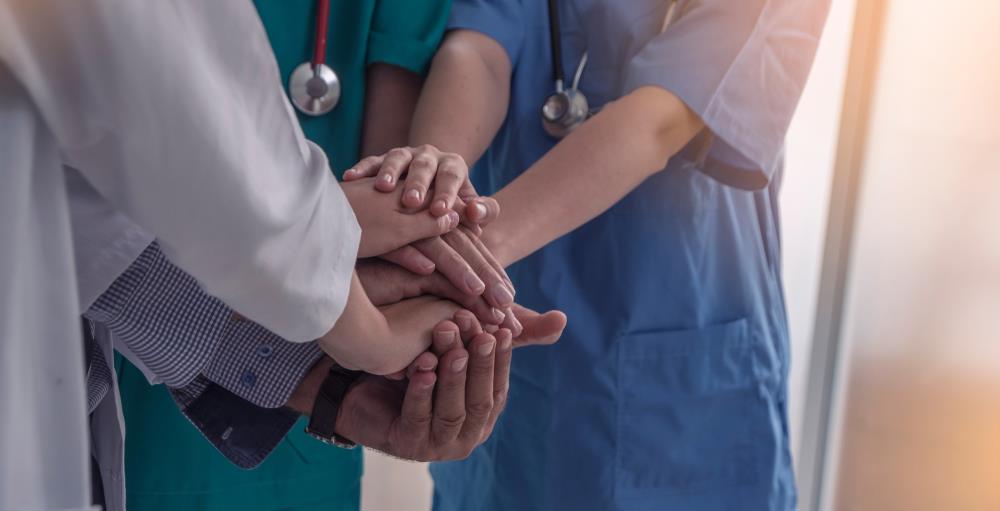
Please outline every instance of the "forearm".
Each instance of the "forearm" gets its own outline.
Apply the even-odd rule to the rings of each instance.
[[[668,159],[686,145],[703,127],[701,120],[675,96],[661,88],[644,87],[602,108],[600,113],[579,127],[515,180],[494,195],[504,213],[484,232],[484,239],[504,266],[513,263],[607,210],[652,174],[664,168]]]
[[[361,157],[383,154],[390,149],[407,145],[410,126],[421,90],[422,80],[418,74],[400,67],[383,63],[376,63],[369,66],[367,70],[365,98],[365,111],[361,143]]]
[[[480,33],[467,30],[457,30],[448,34],[435,57],[415,111],[409,139],[410,145],[430,144],[447,151],[460,154],[470,164],[478,160],[485,151],[505,118],[508,106],[511,71],[510,61],[502,47],[495,41]]]

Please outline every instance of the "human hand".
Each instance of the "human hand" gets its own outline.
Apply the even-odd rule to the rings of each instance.
[[[358,257],[368,257],[381,255],[407,245],[415,241],[440,235],[453,230],[460,223],[460,215],[452,210],[436,217],[420,210],[425,204],[419,204],[414,208],[405,208],[400,203],[400,192],[380,193],[373,188],[372,179],[341,183],[342,189],[351,205],[362,231]]]
[[[353,167],[344,172],[343,181],[352,181],[367,177],[375,177],[375,187],[382,192],[392,192],[405,174],[406,178],[401,200],[403,205],[409,208],[415,208],[424,203],[430,193],[432,182],[434,188],[431,206],[431,213],[438,217],[453,209],[459,198],[469,201],[475,199],[478,195],[468,178],[468,165],[459,154],[443,152],[430,145],[424,145],[417,147],[408,147],[396,148],[383,155],[364,158]],[[486,216],[487,212],[481,203],[474,201],[469,206],[475,209],[470,217]]]
[[[356,273],[351,282],[351,289],[346,307],[331,330],[318,339],[319,346],[341,366],[375,374],[393,374],[403,369],[430,345],[430,331],[437,322],[450,317],[460,307],[453,302],[429,296],[409,299],[376,309],[364,289]]]
[[[483,332],[473,335],[471,329],[461,334],[454,322],[446,321],[434,328],[434,349],[442,355],[424,353],[411,364],[409,382],[401,382],[364,375],[347,393],[338,413],[336,429],[339,434],[360,444],[403,458],[424,461],[463,459],[490,434],[506,398],[508,385],[511,342],[510,331],[499,329],[495,335]],[[502,402],[495,401],[498,394]]]
[[[426,295],[430,295],[450,300],[473,312],[478,319],[484,323],[498,325],[504,320],[504,314],[499,310],[491,306],[480,296],[471,295],[459,289],[442,274],[437,272],[432,272],[428,275],[417,274],[394,264],[375,258],[358,260],[356,270],[362,285],[370,300],[377,306],[393,304],[407,299]]]

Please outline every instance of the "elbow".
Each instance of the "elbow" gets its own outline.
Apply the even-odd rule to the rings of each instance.
[[[654,173],[664,168],[669,159],[675,155],[706,127],[698,115],[685,104],[678,96],[663,88],[651,86],[646,86],[638,89],[628,96],[633,119],[640,119],[644,127],[642,131],[648,138],[648,146],[655,152],[649,156],[656,162]]]
[[[479,32],[465,29],[450,31],[445,37],[433,61],[433,66],[440,66],[452,69],[465,70],[477,68],[486,72],[494,83],[508,84],[510,80],[512,71],[510,60],[502,46],[495,40]]]

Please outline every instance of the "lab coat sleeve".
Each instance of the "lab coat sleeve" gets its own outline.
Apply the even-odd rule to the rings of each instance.
[[[461,29],[473,30],[482,33],[498,42],[505,50],[511,62],[512,67],[517,65],[518,58],[524,44],[526,15],[522,0],[454,0],[448,26],[448,30]],[[527,1],[543,1],[541,0],[523,0]]]
[[[249,2],[183,0],[150,2],[107,0],[0,2],[0,58],[23,84],[59,146],[66,164],[79,170],[89,183],[116,208],[157,238],[165,255],[197,279],[205,290],[286,339],[302,342],[318,338],[334,324],[345,304],[361,232],[349,204],[330,173],[323,151],[306,142],[281,88],[279,73],[261,23]]]
[[[378,0],[375,6],[366,59],[368,65],[378,62],[394,65],[421,75],[425,74],[441,40],[448,18],[451,0]]]
[[[741,188],[754,189],[765,186],[781,163],[784,138],[810,68],[829,6],[829,0],[681,0],[673,23],[662,33],[650,40],[628,63],[625,81],[625,94],[643,86],[659,86],[675,94],[700,116],[715,137],[707,154],[706,170],[722,181]],[[667,9],[665,1],[661,8],[637,22],[661,26]]]

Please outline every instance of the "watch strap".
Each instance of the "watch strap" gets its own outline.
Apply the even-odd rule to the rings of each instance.
[[[346,448],[352,448],[356,446],[354,442],[336,433],[335,429],[336,419],[344,397],[355,381],[361,376],[361,372],[348,370],[334,364],[324,380],[317,394],[305,433],[323,442]]]

